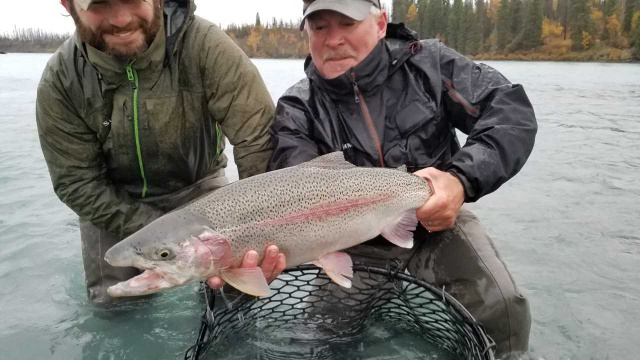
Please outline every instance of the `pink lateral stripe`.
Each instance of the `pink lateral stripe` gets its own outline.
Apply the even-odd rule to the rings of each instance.
[[[308,210],[301,212],[289,214],[282,217],[269,219],[260,222],[255,224],[257,226],[280,225],[284,225],[315,220],[324,220],[328,218],[342,215],[352,210],[372,205],[393,199],[395,195],[379,195],[350,200],[340,201],[328,204],[323,204],[312,207]]]

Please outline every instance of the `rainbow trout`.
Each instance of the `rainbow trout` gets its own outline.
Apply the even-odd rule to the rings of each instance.
[[[104,259],[113,266],[133,266],[145,271],[140,275],[107,289],[112,297],[144,295],[218,275],[226,282],[239,290],[255,296],[266,296],[271,292],[260,268],[249,269],[239,268],[243,255],[250,249],[258,251],[261,260],[265,247],[275,243],[286,256],[288,268],[311,262],[322,268],[332,280],[344,287],[351,287],[349,277],[353,277],[351,257],[340,251],[381,235],[397,246],[408,248],[413,246],[413,232],[417,224],[415,210],[427,201],[431,192],[426,180],[400,169],[357,167],[345,160],[341,152],[334,152],[296,166],[266,173],[230,184],[180,209],[164,215],[109,249]]]

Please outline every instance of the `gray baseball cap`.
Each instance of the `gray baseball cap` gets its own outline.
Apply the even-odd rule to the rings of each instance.
[[[329,10],[338,12],[348,17],[358,21],[364,20],[368,15],[372,5],[381,8],[380,0],[303,0],[303,19],[300,28],[303,29],[306,17],[314,13],[323,10]]]
[[[74,0],[82,9],[86,11],[91,4],[94,0]]]

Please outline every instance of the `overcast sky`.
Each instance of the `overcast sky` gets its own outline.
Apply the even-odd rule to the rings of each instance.
[[[275,17],[279,19],[296,21],[302,14],[302,0],[196,0],[197,9],[196,14],[222,26],[234,23],[239,24],[255,22],[256,11],[260,14],[261,19],[264,23]],[[3,8],[0,12],[0,33],[11,33],[15,27],[22,28],[39,28],[50,32],[69,33],[75,31],[72,19],[66,15],[66,10],[60,5],[59,0],[2,0]],[[391,0],[383,0],[389,9]]]

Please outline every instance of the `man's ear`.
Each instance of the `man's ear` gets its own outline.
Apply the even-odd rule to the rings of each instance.
[[[378,39],[380,40],[384,38],[385,38],[387,29],[388,19],[386,11],[382,11],[381,15],[379,17],[377,22],[378,32]]]
[[[68,0],[60,0],[61,5],[66,9],[69,14],[71,14],[70,7],[71,5]]]

